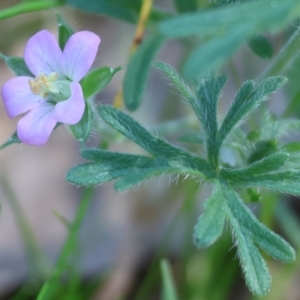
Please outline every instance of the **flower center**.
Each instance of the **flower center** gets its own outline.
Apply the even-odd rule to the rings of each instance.
[[[59,90],[57,84],[58,75],[54,72],[52,72],[47,76],[43,74],[39,75],[33,79],[29,79],[29,81],[28,82],[31,90],[34,94],[39,95],[43,98],[46,98],[51,93],[55,93],[53,94],[59,93]]]

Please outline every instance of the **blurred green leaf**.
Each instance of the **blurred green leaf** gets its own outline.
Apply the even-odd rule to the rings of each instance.
[[[149,75],[151,64],[157,52],[161,46],[164,40],[161,36],[157,35],[152,35],[142,42],[142,44],[140,45],[132,56],[128,64],[125,75],[123,83],[123,92],[124,102],[127,108],[131,111],[136,110],[139,106],[142,100],[143,93],[146,86]]]
[[[195,227],[193,237],[195,245],[199,248],[207,247],[214,243],[222,234],[225,223],[226,210],[225,207],[225,201],[223,195],[221,186],[217,183],[214,188],[213,194],[204,202],[204,211],[199,218]]]
[[[34,76],[30,71],[25,63],[23,58],[19,57],[9,57],[4,55],[0,53],[0,59],[3,59],[8,67],[13,71],[15,75],[20,76],[27,76],[34,77]]]
[[[192,11],[198,10],[197,9],[197,0],[183,0],[185,1],[179,0],[173,0],[173,1],[178,12],[181,13]]]
[[[88,12],[101,14],[105,15],[125,21],[136,23],[138,19],[140,10],[141,8],[142,0],[91,0],[87,1],[85,0],[66,0],[66,4],[68,4],[75,7]],[[167,13],[153,8],[150,15],[150,21],[156,22],[169,17],[171,13]]]
[[[252,51],[260,57],[264,59],[270,59],[273,55],[273,48],[271,44],[267,38],[265,36],[261,35],[258,35],[250,39],[249,43],[249,47],[250,47]]]
[[[160,265],[162,276],[163,285],[162,292],[162,300],[177,300],[178,298],[176,292],[174,281],[172,274],[170,265],[167,260],[163,259],[162,261],[161,259]]]
[[[11,136],[5,143],[0,146],[0,150],[1,150],[12,144],[17,143],[21,143],[20,139],[18,138],[17,131],[15,131]]]
[[[74,33],[73,29],[69,26],[59,13],[56,13],[58,26],[58,35],[59,45],[61,49],[62,51],[71,35],[75,34]]]
[[[183,70],[185,77],[191,80],[196,79],[206,73],[210,71],[215,71],[234,53],[236,49],[244,43],[245,39],[245,33],[240,26],[233,29],[226,35],[210,40],[203,44],[201,44],[194,49],[187,59],[184,66]]]
[[[290,142],[292,143],[288,143],[282,146],[282,150],[287,152],[290,153],[300,152],[300,142]]]
[[[106,67],[102,67],[91,71],[82,79],[81,84],[85,100],[92,96],[98,93],[107,86],[112,79],[115,74],[123,68],[121,67],[114,68]]]

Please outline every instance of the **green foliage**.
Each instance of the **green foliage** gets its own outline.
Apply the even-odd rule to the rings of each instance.
[[[91,71],[81,80],[81,84],[85,100],[95,95],[105,88],[109,83],[112,79],[115,74],[123,68],[120,67],[114,68],[106,67],[102,67]]]
[[[69,26],[59,13],[57,13],[56,16],[57,16],[58,30],[58,39],[61,50],[63,50],[67,42],[71,35],[75,34],[74,33],[73,29]]]
[[[249,46],[253,52],[257,54],[260,57],[264,59],[270,59],[273,55],[273,48],[271,44],[268,40],[267,38],[266,38],[262,35],[258,35],[249,40]]]
[[[197,247],[201,248],[210,246],[221,236],[225,223],[229,223],[232,230],[232,235],[247,284],[252,293],[259,296],[265,295],[270,288],[271,279],[267,266],[258,249],[259,248],[275,259],[284,262],[292,262],[295,258],[295,253],[291,246],[280,237],[258,221],[246,206],[234,189],[244,189],[251,201],[257,201],[261,198],[256,189],[261,187],[268,188],[281,192],[299,195],[300,191],[298,183],[300,176],[300,170],[287,170],[288,151],[299,151],[297,146],[280,147],[276,138],[272,138],[272,134],[266,135],[254,130],[247,135],[241,134],[240,139],[249,144],[242,156],[244,160],[245,167],[227,168],[220,160],[220,151],[224,140],[243,118],[250,113],[268,96],[280,88],[287,80],[282,77],[270,77],[255,85],[252,81],[248,81],[241,86],[220,127],[217,118],[217,107],[221,92],[227,77],[223,75],[207,77],[190,88],[172,67],[160,62],[154,65],[165,75],[191,106],[204,132],[192,132],[192,138],[198,142],[205,141],[206,160],[155,136],[128,115],[110,106],[105,106],[98,107],[98,114],[113,128],[148,152],[150,156],[126,154],[113,152],[98,149],[82,149],[81,155],[92,162],[80,165],[71,169],[66,176],[67,180],[72,183],[85,186],[102,184],[117,178],[114,188],[118,191],[124,191],[138,185],[151,178],[165,174],[175,174],[190,175],[207,180],[215,186],[210,198],[205,201],[203,214],[199,218],[194,230],[194,241]],[[264,128],[275,134],[279,135],[288,130],[298,127],[299,123],[289,120],[281,123],[272,121],[274,125]],[[267,135],[271,139],[264,139]],[[269,117],[270,123],[273,118]]]
[[[0,59],[3,59],[8,67],[13,71],[15,75],[20,76],[27,76],[34,77],[26,65],[23,58],[17,57],[9,57],[4,55],[0,53]]]
[[[160,35],[152,35],[145,40],[132,56],[128,64],[123,83],[123,90],[124,102],[127,108],[131,111],[136,110],[140,104],[142,99],[142,95],[145,88],[149,76],[149,72],[151,65],[152,60],[161,46],[164,40]]]

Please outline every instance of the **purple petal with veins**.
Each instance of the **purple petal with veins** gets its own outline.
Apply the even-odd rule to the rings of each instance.
[[[1,91],[1,95],[4,103],[5,108],[10,118],[12,118],[20,114],[28,111],[32,109],[41,103],[44,99],[39,95],[34,95],[30,89],[28,81],[33,78],[25,76],[20,76],[9,80],[3,86]]]
[[[58,122],[61,122],[66,124],[70,124],[70,125],[78,123],[81,119],[83,115],[84,111],[85,105],[84,99],[81,87],[79,83],[74,82],[70,84],[71,93],[71,97],[68,99],[64,101],[59,102],[55,107],[55,117]]]
[[[47,75],[53,72],[61,74],[62,52],[55,37],[50,32],[46,30],[42,30],[37,33],[29,39],[25,47],[24,54],[24,59],[27,66],[32,73],[36,76],[42,73]]]
[[[88,71],[92,65],[95,59],[100,41],[100,38],[95,34],[91,32],[86,31],[82,31],[76,33],[71,36],[67,42],[63,52],[63,62],[64,74],[69,78],[74,81],[80,81],[83,77]]]
[[[49,137],[57,122],[54,116],[54,105],[47,102],[45,102],[40,105],[29,112],[22,118],[19,121],[17,127],[17,133],[20,140],[25,143],[40,146],[38,145],[43,145],[47,142]]]

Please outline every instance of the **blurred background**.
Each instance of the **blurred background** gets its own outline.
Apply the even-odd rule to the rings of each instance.
[[[192,230],[201,211],[202,201],[211,193],[211,187],[189,179],[165,177],[152,180],[131,192],[117,195],[110,183],[95,189],[92,201],[80,231],[78,252],[73,262],[80,275],[83,293],[94,299],[159,299],[161,284],[159,262],[162,257],[167,258],[171,265],[180,299],[204,300],[241,299],[254,299],[247,290],[241,276],[235,251],[228,232],[214,245],[205,251],[196,249],[192,241]],[[41,148],[17,143],[0,152],[0,199],[1,205],[0,228],[0,299],[33,299],[40,282],[35,281],[36,275],[47,275],[53,266],[68,233],[61,216],[72,222],[84,191],[64,181],[64,176],[71,167],[84,161],[78,154],[79,146],[66,129],[62,125],[52,134],[48,143]],[[99,35],[102,39],[94,66],[126,66],[135,28],[133,24],[102,16],[77,10],[69,6],[56,9],[76,31],[89,30]],[[188,115],[189,111],[179,97],[168,87],[165,79],[153,69],[143,103],[137,112],[131,114],[147,128],[154,128],[158,124]],[[41,29],[46,29],[57,35],[56,11],[48,10],[40,12],[26,14],[0,21],[0,52],[9,56],[22,56],[27,39]],[[229,77],[219,108],[220,118],[224,115],[240,83],[247,79],[255,78],[268,62],[257,57],[245,45],[223,69]],[[265,299],[300,299],[299,273],[300,256],[293,265],[283,265],[267,258],[273,277],[272,291]],[[273,97],[271,108],[279,116],[287,105],[287,100],[295,96],[299,90],[299,69],[296,63],[289,72],[290,82],[286,90]],[[179,69],[188,48],[182,41],[170,41],[159,53],[157,59],[167,62]],[[289,239],[288,232],[294,234],[294,240],[300,240],[298,218],[291,219],[286,206],[280,210],[282,219],[269,220],[269,225]],[[0,100],[0,144],[4,143],[15,130],[18,119],[9,119]],[[98,95],[96,101],[111,104],[121,84],[123,74],[121,70],[113,79],[107,88]],[[277,200],[284,198],[297,213],[296,201],[269,192],[264,194],[263,198],[275,212]],[[112,143],[110,148],[116,151],[138,153],[142,151],[129,142]],[[0,60],[0,86],[15,75]],[[289,32],[270,38],[276,52],[282,46]],[[31,239],[29,227],[36,240],[36,247],[32,252],[39,255],[32,258],[26,240]],[[156,4],[168,11],[174,10],[170,0],[159,0]],[[17,3],[17,1],[1,0],[0,10]],[[89,145],[97,145],[99,138],[95,132],[89,141]],[[174,142],[182,133],[180,128],[175,135],[165,137]],[[251,206],[252,212],[261,212],[260,203]],[[15,298],[22,294],[22,298]]]

